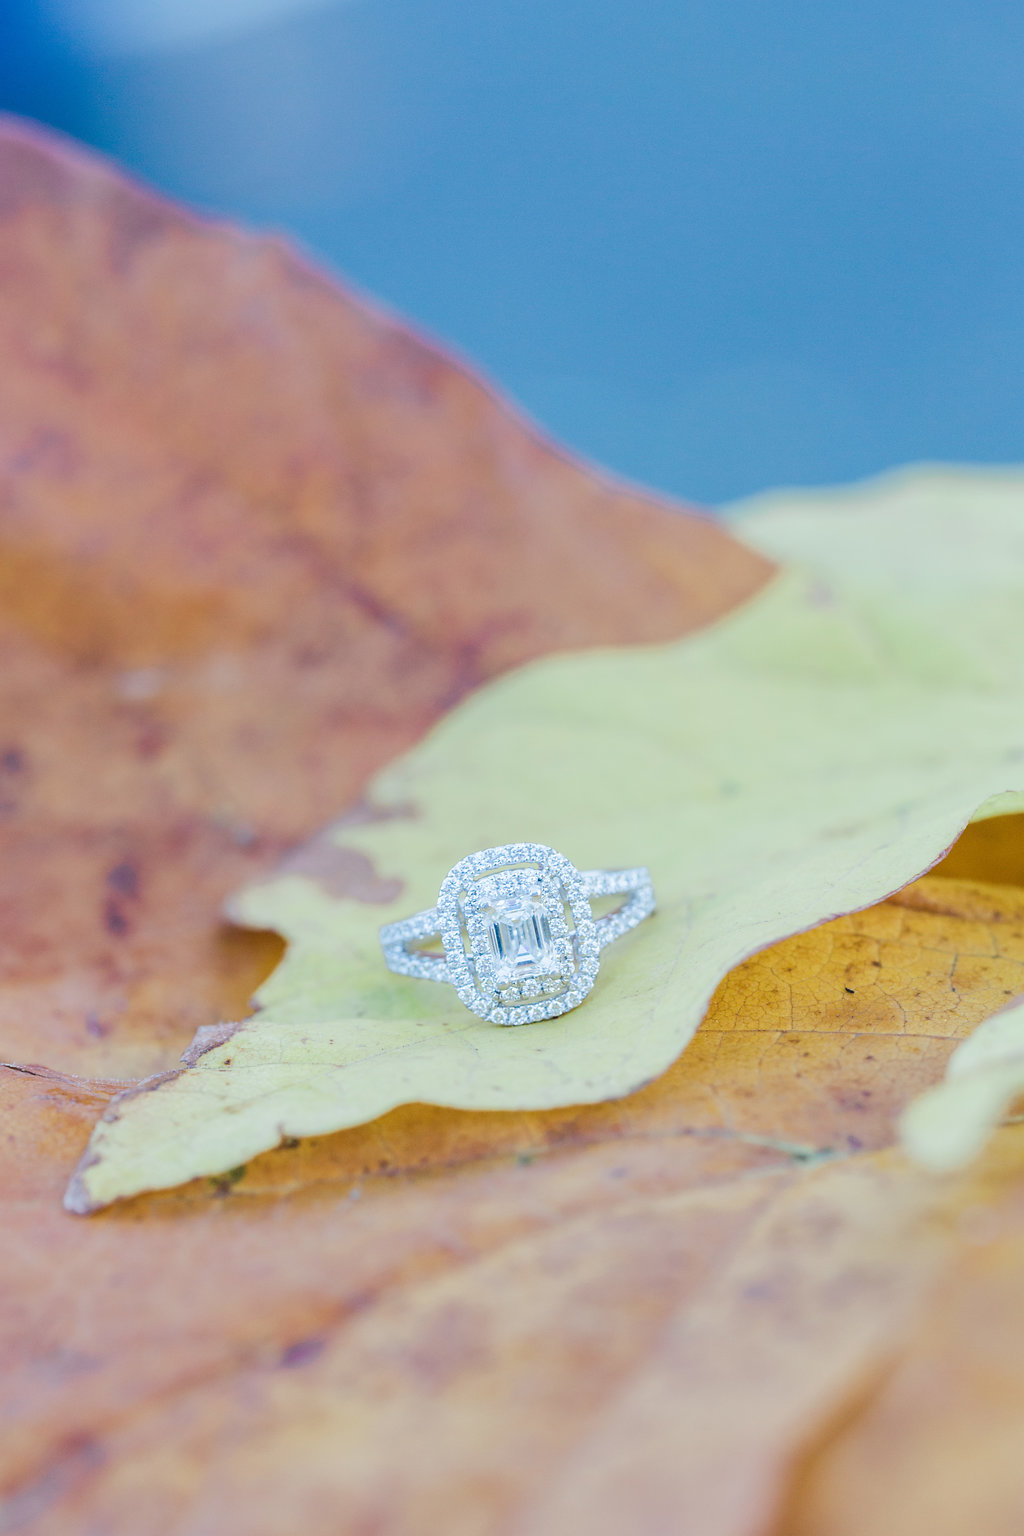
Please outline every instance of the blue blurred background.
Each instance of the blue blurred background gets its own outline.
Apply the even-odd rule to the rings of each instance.
[[[842,480],[916,458],[1002,462],[1024,459],[1021,363],[1024,356],[1024,6],[1004,0],[648,0],[1,0],[0,106],[53,124],[111,154],[165,191],[208,210],[291,232],[323,260],[463,351],[564,442],[635,480],[713,504],[772,484]]]

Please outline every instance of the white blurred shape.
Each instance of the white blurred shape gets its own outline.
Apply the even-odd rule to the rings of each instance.
[[[243,33],[290,14],[335,5],[342,0],[39,0],[40,8],[70,43],[91,55],[99,58],[151,53],[214,41]]]
[[[91,75],[90,115],[93,131],[115,155],[149,180],[206,208],[273,224],[318,221],[320,229],[355,199],[375,191],[404,164],[410,139],[408,100],[396,62],[359,28],[356,5],[339,3],[293,13],[281,24],[256,27],[206,45],[100,59]]]

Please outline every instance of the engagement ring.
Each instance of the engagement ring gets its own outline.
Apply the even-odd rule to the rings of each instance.
[[[453,985],[463,1004],[482,1018],[497,1024],[516,1025],[554,1018],[580,1005],[591,991],[598,972],[600,950],[648,917],[656,907],[648,869],[580,871],[556,850],[540,844],[520,843],[483,850],[459,861],[442,882],[436,906],[380,928],[380,939],[386,963],[392,972]],[[595,919],[590,904],[593,897],[624,896],[620,906]]]

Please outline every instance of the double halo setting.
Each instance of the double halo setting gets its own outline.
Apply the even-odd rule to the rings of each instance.
[[[515,1025],[555,1018],[581,1005],[595,985],[602,948],[646,919],[656,907],[648,869],[579,871],[564,855],[540,843],[517,843],[483,850],[459,861],[442,882],[436,906],[381,928],[380,939],[386,963],[396,973],[453,985],[462,1003],[481,1018],[496,1024]],[[625,899],[613,910],[595,919],[591,899],[618,895]]]

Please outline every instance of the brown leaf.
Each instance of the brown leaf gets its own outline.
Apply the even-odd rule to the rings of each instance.
[[[771,567],[709,521],[618,485],[560,454],[443,352],[322,276],[281,243],[202,222],[129,183],[97,160],[8,119],[0,130],[0,662],[4,702],[0,762],[4,975],[0,990],[0,1055],[100,1075],[137,1076],[170,1064],[198,1025],[245,1013],[247,997],[280,952],[276,939],[253,943],[217,928],[222,897],[356,797],[368,774],[413,740],[464,691],[506,667],[557,648],[670,638],[709,621],[759,587]]]
[[[505,1530],[523,1536],[568,1529],[659,1534],[675,1510],[689,1536],[755,1536],[784,1498],[787,1468],[822,1423],[879,1368],[956,1236],[957,1213],[997,1200],[1007,1177],[997,1159],[982,1178],[946,1192],[887,1152],[833,1155],[891,1141],[893,1113],[1023,971],[1020,892],[931,877],[879,907],[783,943],[743,964],[720,988],[697,1045],[659,1082],[618,1104],[525,1117],[400,1110],[373,1125],[265,1155],[242,1175],[131,1203],[84,1224],[58,1212],[61,1183],[96,1114],[96,1088],[46,1074],[0,1075],[8,1140],[0,1149],[4,1234],[0,1281],[4,1293],[0,1523],[53,1536],[101,1527],[112,1536],[191,1529],[275,1536],[295,1518],[311,1536],[343,1529],[409,1532]],[[802,1147],[778,1138],[791,1125],[807,1139]]]
[[[1017,1177],[1003,1202],[993,1211],[970,1210],[962,1221],[960,1252],[881,1368],[825,1430],[801,1471],[777,1536],[872,1536],[882,1529],[896,1536],[958,1536],[967,1531],[1010,1536],[1024,1528],[1024,1499],[1020,1449],[1024,1427],[1024,1351],[1020,1323],[1020,1300],[1024,1277],[1024,1209],[1019,1178],[1021,1131],[1002,1131],[1003,1142],[1014,1140]]]

